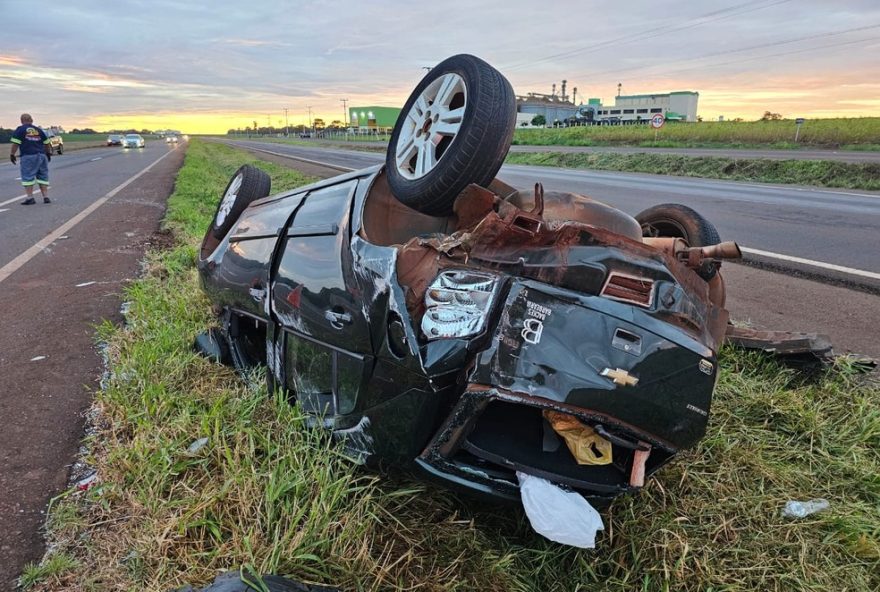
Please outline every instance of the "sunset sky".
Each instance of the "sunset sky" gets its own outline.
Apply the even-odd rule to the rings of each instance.
[[[307,121],[307,108],[327,122],[343,118],[342,98],[350,104],[400,106],[428,67],[455,53],[472,53],[492,63],[510,79],[517,93],[550,92],[551,83],[567,79],[569,91],[577,86],[579,98],[598,97],[612,103],[619,81],[625,94],[687,90],[700,91],[699,110],[704,119],[758,118],[767,109],[789,117],[880,116],[880,3],[876,0],[785,0],[623,1],[565,0],[545,2],[449,0],[442,2],[372,0],[331,2],[192,0],[0,0],[5,29],[0,44],[0,127],[14,127],[22,110],[32,112],[38,124],[96,128],[176,128],[188,133],[213,133],[257,123],[279,125],[288,106],[291,125]]]

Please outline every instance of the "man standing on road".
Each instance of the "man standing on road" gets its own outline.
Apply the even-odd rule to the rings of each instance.
[[[27,198],[21,205],[31,205],[36,203],[33,197],[33,190],[34,184],[38,184],[44,203],[51,203],[48,194],[48,163],[51,158],[51,149],[48,138],[42,129],[34,125],[31,115],[24,113],[20,117],[21,125],[13,132],[10,159],[13,164],[17,163],[16,154],[17,150],[21,148],[21,181],[26,190]]]

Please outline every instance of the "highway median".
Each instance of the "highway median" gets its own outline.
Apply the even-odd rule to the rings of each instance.
[[[880,190],[880,163],[850,163],[822,160],[777,160],[757,158],[739,158],[688,156],[668,154],[637,153],[633,154],[550,152],[510,152],[505,163],[512,164],[546,166],[576,169],[587,169],[654,174],[769,183],[806,185],[864,190]]]

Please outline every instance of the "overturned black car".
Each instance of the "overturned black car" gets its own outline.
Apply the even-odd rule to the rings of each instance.
[[[718,370],[716,352],[728,324],[720,260],[740,256],[735,243],[721,243],[713,226],[684,205],[663,204],[634,217],[581,195],[544,192],[540,184],[522,192],[495,178],[508,151],[515,123],[514,95],[506,78],[473,55],[448,58],[429,72],[407,101],[390,142],[385,164],[270,197],[270,179],[255,167],[243,166],[230,182],[202,244],[198,265],[203,285],[219,312],[220,328],[201,339],[202,346],[242,368],[266,363],[271,388],[281,388],[361,459],[413,464],[440,482],[499,498],[519,499],[516,472],[542,477],[601,502],[643,486],[644,479],[704,436]]]

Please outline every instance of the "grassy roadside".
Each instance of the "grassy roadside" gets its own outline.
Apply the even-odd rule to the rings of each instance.
[[[248,566],[352,590],[741,590],[867,590],[880,588],[880,388],[861,383],[844,364],[810,382],[758,356],[725,351],[709,434],[697,449],[663,470],[639,496],[620,499],[604,515],[606,527],[594,552],[563,548],[534,535],[516,507],[491,508],[399,475],[379,478],[352,465],[321,433],[306,429],[296,408],[267,396],[257,376],[248,382],[190,352],[192,337],[211,322],[208,303],[199,291],[194,266],[196,247],[230,173],[253,157],[221,145],[192,141],[166,219],[179,244],[147,258],[145,275],[126,291],[131,304],[126,328],[102,325],[99,337],[108,344],[109,372],[105,390],[96,393],[96,430],[87,443],[101,483],[84,493],[69,493],[53,505],[48,521],[50,560],[29,572],[35,590],[169,590],[186,582],[205,583],[219,570]],[[829,498],[832,509],[797,522],[778,515],[786,499]],[[277,191],[306,181],[286,168],[260,163],[272,176]],[[210,439],[205,448],[189,454],[186,447],[202,436]]]
[[[798,142],[794,143],[796,123],[792,120],[742,122],[667,123],[657,134],[649,125],[597,126],[545,129],[516,129],[513,143],[521,145],[624,146],[691,148],[752,148],[801,149],[810,148],[876,150],[880,147],[880,117],[862,117],[858,118],[835,118],[808,120],[801,126]]]
[[[647,173],[680,176],[786,184],[792,184],[870,190],[880,190],[880,163],[848,163],[832,161],[753,159],[685,156],[681,155],[640,153],[635,154],[587,153],[570,153],[552,152],[530,153],[510,152],[506,159],[506,163],[572,168]]]

